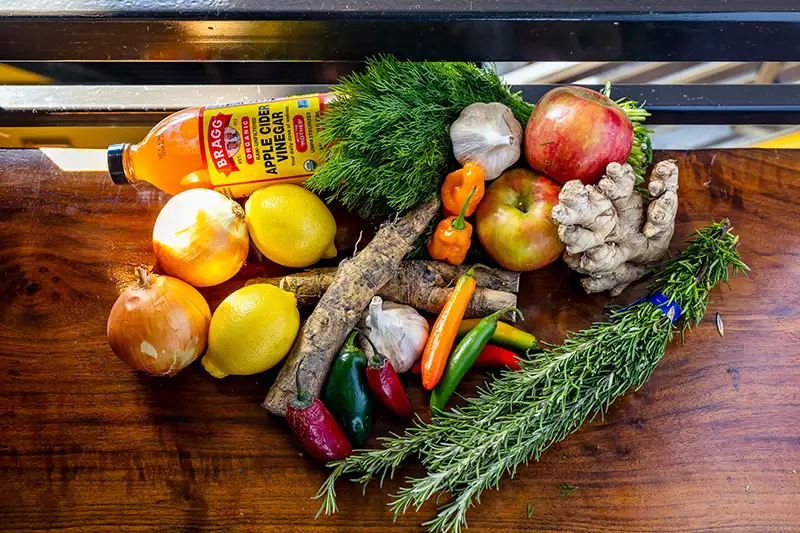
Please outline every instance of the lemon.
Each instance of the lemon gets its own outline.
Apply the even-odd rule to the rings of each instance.
[[[274,262],[288,267],[301,268],[312,265],[324,257],[336,257],[336,250],[333,242],[336,232],[336,223],[328,208],[316,195],[300,186],[289,184],[283,184],[263,188],[256,191],[250,196],[245,205],[246,219],[249,232],[254,244],[263,255]]]
[[[262,372],[271,368],[284,358],[290,350],[299,330],[300,318],[294,294],[268,284],[255,284],[240,289],[231,294],[221,303],[212,316],[208,338],[208,349],[200,364],[213,376],[221,379],[228,375],[248,375]]]

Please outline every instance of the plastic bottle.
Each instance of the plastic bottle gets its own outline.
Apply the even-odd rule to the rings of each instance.
[[[325,107],[335,96],[328,94],[316,94],[266,101],[218,106],[196,107],[176,112],[163,120],[138,144],[116,144],[108,147],[108,169],[113,182],[120,185],[145,181],[172,195],[191,188],[212,188],[230,197],[244,197],[264,186],[279,183],[302,183],[321,163],[321,147],[314,142],[319,128],[319,119]]]

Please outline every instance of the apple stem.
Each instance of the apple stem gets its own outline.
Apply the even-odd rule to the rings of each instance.
[[[473,187],[465,202],[462,207],[459,215],[452,223],[453,228],[460,231],[465,229],[465,213],[468,206],[473,196],[477,189],[477,187]]]

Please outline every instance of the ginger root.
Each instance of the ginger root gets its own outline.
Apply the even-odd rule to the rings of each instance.
[[[552,217],[558,226],[559,237],[567,245],[563,257],[570,268],[588,276],[580,282],[588,293],[610,290],[612,297],[620,294],[625,287],[647,274],[663,256],[667,250],[674,231],[674,221],[677,210],[678,169],[673,159],[659,162],[654,168],[648,186],[650,201],[645,212],[645,200],[635,189],[636,175],[629,164],[609,163],[603,177],[596,186],[586,185],[577,180],[566,182],[559,195],[559,203],[552,209]]]

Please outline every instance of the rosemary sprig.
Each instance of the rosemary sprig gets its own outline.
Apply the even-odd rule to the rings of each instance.
[[[721,282],[727,282],[730,273],[745,273],[748,269],[737,252],[738,238],[729,232],[727,221],[714,224],[694,233],[694,238],[679,257],[668,261],[649,289],[660,292],[680,305],[682,313],[675,326],[660,309],[645,301],[613,313],[610,321],[595,323],[588,329],[572,334],[559,346],[545,345],[531,361],[523,361],[521,372],[505,372],[490,382],[462,407],[437,415],[428,423],[419,420],[402,434],[382,438],[383,449],[360,451],[351,457],[329,464],[334,470],[317,495],[323,502],[320,513],[336,512],[334,482],[343,475],[357,474],[355,481],[365,483],[377,475],[381,480],[391,475],[404,459],[417,455],[427,470],[424,476],[410,479],[392,498],[391,507],[397,516],[412,507],[418,510],[430,498],[449,492],[453,499],[439,507],[437,517],[425,523],[431,533],[459,533],[466,524],[466,513],[479,499],[484,490],[497,486],[504,475],[514,476],[519,465],[538,459],[549,446],[577,430],[585,421],[604,414],[612,402],[632,387],[639,387],[645,383],[663,355],[676,327],[682,331],[700,322],[706,310],[709,291]]]
[[[577,485],[572,485],[565,482],[560,485],[560,497],[564,498],[569,496],[580,487]]]

